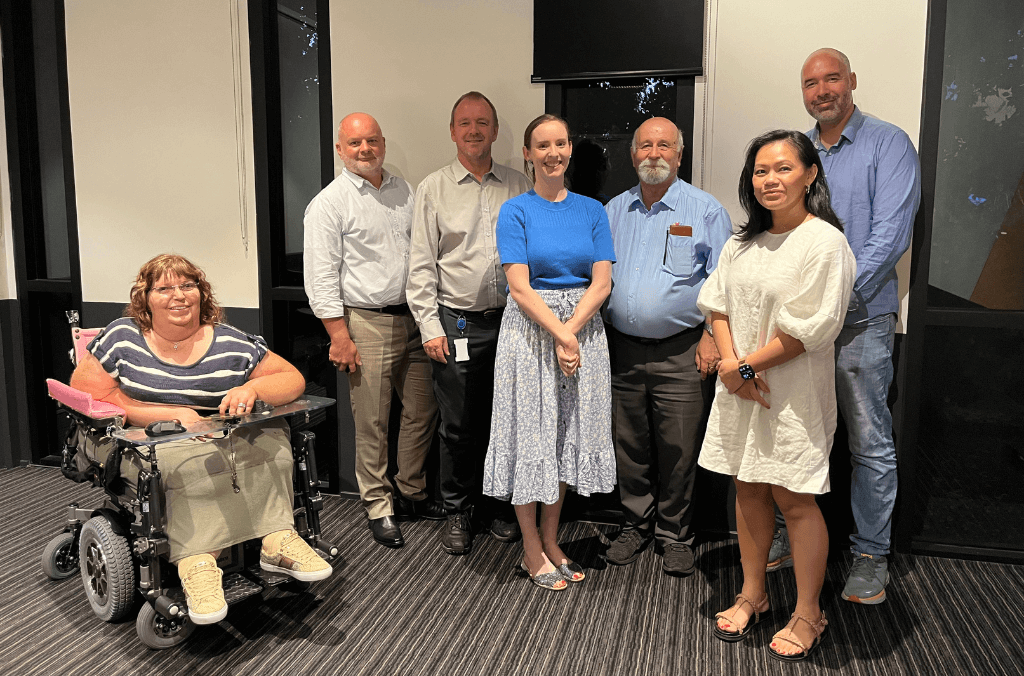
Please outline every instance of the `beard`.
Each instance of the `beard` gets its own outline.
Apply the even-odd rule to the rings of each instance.
[[[840,121],[844,116],[848,110],[852,108],[852,97],[848,94],[823,101],[818,101],[814,103],[823,103],[827,101],[833,101],[832,107],[826,110],[818,110],[813,106],[807,106],[808,113],[819,123],[831,124]]]
[[[375,157],[370,160],[362,160],[345,157],[343,161],[345,168],[352,173],[362,176],[376,173],[383,166],[383,157]]]
[[[655,160],[651,158],[645,159],[638,165],[637,170],[640,180],[644,183],[650,185],[659,185],[669,179],[672,174],[672,168],[665,159],[660,157]]]

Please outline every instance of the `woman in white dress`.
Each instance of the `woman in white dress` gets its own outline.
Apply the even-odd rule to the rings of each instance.
[[[749,220],[725,246],[717,267],[699,294],[698,305],[710,321],[721,356],[717,392],[698,463],[705,468],[733,476],[736,487],[736,518],[744,581],[734,605],[716,616],[715,635],[728,642],[743,640],[769,609],[764,577],[774,526],[774,503],[782,510],[790,535],[798,595],[793,619],[772,638],[769,655],[786,661],[804,659],[819,642],[828,624],[819,604],[828,548],[827,530],[814,496],[829,491],[828,460],[836,424],[833,344],[843,324],[856,271],[856,261],[830,203],[830,194],[816,149],[802,133],[782,130],[767,133],[750,142],[738,192]]]

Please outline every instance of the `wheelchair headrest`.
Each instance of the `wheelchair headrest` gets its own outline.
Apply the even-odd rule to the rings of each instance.
[[[77,365],[86,352],[86,349],[88,345],[102,329],[98,328],[88,329],[83,329],[73,325],[72,330],[72,335],[74,348],[73,359],[75,365]]]

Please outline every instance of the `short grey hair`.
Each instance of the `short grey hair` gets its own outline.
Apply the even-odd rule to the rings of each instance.
[[[677,145],[680,153],[684,150],[685,146],[683,133],[677,125]],[[630,147],[631,152],[635,154],[637,147],[637,138],[640,126],[634,132]]]

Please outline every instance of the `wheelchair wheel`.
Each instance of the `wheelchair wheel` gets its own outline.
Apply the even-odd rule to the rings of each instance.
[[[81,575],[88,599],[94,612],[101,620],[112,622],[123,618],[129,610],[134,597],[136,583],[134,566],[126,537],[116,534],[104,516],[95,516],[85,523],[81,532],[79,554]]]
[[[74,538],[72,533],[62,533],[50,541],[42,551],[41,562],[43,571],[50,579],[59,580],[67,578],[75,574],[79,569],[79,563],[78,552],[72,548]]]
[[[136,626],[137,635],[142,643],[151,649],[158,650],[169,648],[177,645],[184,641],[195,630],[195,625],[187,619],[168,619],[158,613],[150,603],[144,603],[137,617]]]

